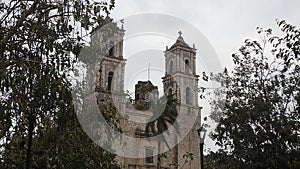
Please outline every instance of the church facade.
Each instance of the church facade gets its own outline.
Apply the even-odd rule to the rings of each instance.
[[[172,147],[167,147],[167,143],[163,143],[158,147],[158,141],[153,141],[141,140],[137,146],[140,151],[136,152],[144,154],[144,158],[130,158],[119,156],[118,159],[123,169],[153,169],[157,168],[157,156],[154,152],[162,152],[166,151],[167,158],[163,158],[161,164],[162,168],[180,168],[176,164],[180,166],[184,165],[185,169],[200,169],[199,145],[197,131],[200,126],[200,116],[201,108],[198,104],[198,94],[197,89],[199,76],[196,73],[196,50],[194,44],[192,47],[185,42],[180,31],[179,35],[175,43],[169,47],[167,46],[164,52],[165,74],[162,79],[164,95],[172,95],[177,99],[178,103],[177,109],[179,126],[183,136],[181,138],[177,137],[172,141],[177,144]],[[143,120],[151,118],[155,113],[151,107],[151,102],[159,99],[158,88],[150,81],[138,81],[135,86],[135,98],[128,98],[124,91],[124,77],[126,70],[126,60],[123,56],[123,40],[125,32],[122,28],[114,32],[114,38],[117,43],[112,42],[108,52],[102,58],[100,62],[95,65],[96,86],[95,90],[98,94],[97,103],[101,106],[107,105],[108,102],[114,104],[108,104],[115,106],[124,119],[120,124],[124,134],[131,137],[140,138],[145,138],[145,128],[148,123],[142,123]],[[188,152],[193,153],[194,159],[186,163],[182,156]],[[141,122],[139,124],[136,119]]]

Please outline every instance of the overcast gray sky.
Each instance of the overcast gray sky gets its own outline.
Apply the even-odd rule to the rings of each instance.
[[[147,13],[158,13],[171,15],[182,19],[190,23],[202,32],[208,39],[216,51],[223,66],[228,66],[232,65],[231,58],[231,53],[236,52],[244,40],[244,39],[253,37],[256,38],[256,27],[259,26],[265,28],[276,28],[275,18],[284,19],[293,24],[300,25],[300,0],[216,0],[146,0],[116,0],[116,7],[112,14],[114,18],[119,19],[136,14]]]
[[[275,32],[277,28],[275,18],[285,19],[290,23],[297,25],[300,25],[300,0],[253,0],[249,1],[241,0],[160,0],[117,0],[115,10],[113,10],[112,15],[115,19],[122,19],[136,14],[151,13],[157,13],[170,15],[181,19],[189,23],[198,29],[208,40],[215,50],[222,67],[231,67],[232,63],[231,54],[237,51],[246,38],[257,38],[256,27],[259,26],[265,28],[273,28]],[[130,65],[130,57],[136,56],[140,50],[142,48],[137,49],[137,44],[142,45],[139,43],[133,44],[139,40],[135,39],[132,39],[133,42],[125,41],[125,48],[124,55],[128,60],[128,70]],[[161,50],[164,50],[166,45],[171,45],[173,40],[165,41],[167,42],[156,41],[156,44],[161,46]],[[153,42],[149,42],[148,44],[143,43],[145,51],[152,47]],[[183,37],[191,46],[193,42],[184,35],[188,32],[183,32]],[[170,32],[176,39],[177,31],[170,30]],[[146,66],[149,64],[140,64],[140,66]],[[198,50],[199,56],[202,52]],[[134,77],[127,77],[127,78],[131,79]],[[147,58],[143,58],[144,62]],[[198,64],[198,69],[201,69]],[[154,60],[150,58],[147,60]],[[138,52],[132,52],[135,50]]]
[[[145,34],[142,36],[135,36],[129,35],[132,28],[146,27],[145,23],[135,22],[126,25],[126,19],[125,20],[125,37],[127,38],[124,43],[124,57],[127,58],[125,88],[127,90],[133,90],[133,87],[137,80],[147,80],[147,68],[150,62],[151,71],[150,80],[161,88],[161,81],[160,76],[164,75],[164,60],[163,55],[166,45],[170,46],[175,42],[178,35],[177,31],[182,30],[185,41],[191,46],[194,42],[198,50],[197,57],[197,73],[213,69],[209,63],[209,58],[217,58],[220,63],[220,67],[232,67],[232,63],[231,54],[238,51],[239,48],[247,38],[254,39],[258,39],[255,27],[270,28],[274,29],[274,33],[278,33],[275,18],[284,19],[289,23],[296,25],[300,25],[300,0],[199,0],[116,0],[116,7],[112,13],[114,19],[130,18],[133,15],[148,13],[154,13],[170,15],[188,23],[194,28],[201,32],[204,37],[201,41],[203,42],[207,38],[209,44],[198,43],[196,39],[201,35],[195,37],[189,34],[190,30],[179,25],[168,25],[168,22],[162,23],[157,21],[159,25],[164,24],[165,30],[170,32],[154,32],[157,33],[162,33],[161,37],[156,34]],[[204,115],[209,115],[209,108],[204,108]],[[216,52],[208,51],[204,52],[208,48],[212,48]],[[151,24],[157,24],[151,20]]]

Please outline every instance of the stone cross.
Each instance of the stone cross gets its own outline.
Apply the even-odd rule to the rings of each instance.
[[[182,34],[182,32],[181,31],[178,32],[179,34],[180,37]]]

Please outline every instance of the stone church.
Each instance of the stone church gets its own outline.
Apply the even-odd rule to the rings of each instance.
[[[166,46],[163,56],[165,64],[165,74],[162,79],[164,95],[173,95],[178,100],[178,107],[177,105],[179,126],[182,132],[175,139],[173,136],[171,142],[176,143],[170,148],[164,142],[158,151],[158,141],[143,139],[135,146],[139,148],[136,153],[142,154],[138,158],[118,156],[118,159],[123,169],[155,169],[157,166],[157,152],[166,152],[168,158],[163,158],[161,164],[162,168],[181,168],[172,164],[177,164],[180,166],[184,165],[185,169],[200,169],[199,144],[197,130],[200,126],[200,117],[201,107],[198,106],[198,96],[197,89],[199,76],[196,73],[196,52],[195,45],[191,46],[184,41],[181,31],[176,41],[171,47]],[[125,120],[120,124],[124,134],[130,137],[139,138],[146,138],[145,129],[146,123],[142,123],[151,117],[156,113],[151,110],[151,101],[159,99],[158,87],[150,81],[137,81],[135,87],[135,98],[127,97],[124,91],[124,76],[126,72],[126,60],[123,54],[123,46],[125,30],[122,28],[118,28],[113,33],[113,37],[108,51],[102,58],[100,62],[96,64],[96,69],[95,73],[96,79],[96,86],[95,90],[98,94],[97,102],[100,106],[107,105],[108,102],[112,103]],[[194,159],[186,163],[183,155],[187,152],[194,153]],[[96,36],[97,32],[92,33],[92,44],[94,39],[100,36]],[[177,135],[170,132],[169,135]]]

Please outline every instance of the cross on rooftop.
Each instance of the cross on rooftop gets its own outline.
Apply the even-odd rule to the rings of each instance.
[[[182,32],[181,31],[178,32],[179,34],[180,37],[182,34]]]

